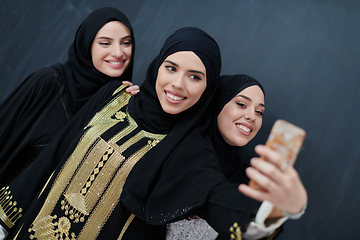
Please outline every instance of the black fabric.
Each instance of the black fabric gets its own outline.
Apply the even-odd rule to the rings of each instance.
[[[159,132],[168,132],[167,137],[156,146],[156,150],[148,152],[135,166],[127,179],[121,198],[123,205],[136,215],[151,224],[162,224],[182,215],[203,203],[211,187],[222,178],[209,178],[202,173],[202,163],[207,164],[204,160],[197,167],[197,162],[191,160],[200,157],[195,150],[195,144],[203,145],[202,136],[210,122],[210,115],[209,106],[217,85],[217,79],[220,73],[221,61],[220,51],[216,42],[206,33],[199,29],[189,27],[180,29],[167,39],[157,58],[151,64],[147,74],[147,78],[141,88],[140,94],[135,95],[130,101],[129,112],[139,124],[143,125],[147,130]],[[207,86],[204,93],[195,105],[180,114],[174,115],[166,114],[161,108],[155,92],[155,82],[158,68],[167,56],[178,51],[193,51],[202,61],[206,67],[207,81]],[[190,137],[191,130],[200,123],[204,125],[199,131],[199,136]],[[203,188],[196,190],[187,187],[198,183],[198,180],[203,184]],[[211,161],[205,168],[215,168]],[[188,178],[188,174],[195,177]]]
[[[77,31],[74,42],[69,49],[69,60],[64,64],[58,64],[38,70],[31,75],[0,104],[0,117],[1,121],[0,128],[0,184],[3,185],[27,167],[38,155],[44,149],[48,143],[73,116],[90,97],[103,86],[110,81],[106,88],[108,96],[121,85],[121,80],[131,80],[133,65],[134,47],[135,47],[133,31],[129,21],[123,13],[113,8],[102,8],[93,12],[86,18]],[[106,23],[114,20],[118,20],[128,27],[131,32],[133,45],[131,62],[123,75],[117,78],[111,78],[101,73],[94,68],[91,58],[91,44],[98,30]]]
[[[132,82],[133,63],[135,52],[135,42],[133,30],[129,20],[121,11],[111,7],[105,7],[94,11],[84,20],[77,30],[74,41],[70,46],[68,52],[68,61],[64,64],[58,64],[51,66],[54,68],[63,76],[64,80],[65,91],[71,111],[75,112],[99,89],[106,83],[111,80],[128,81]],[[104,74],[99,71],[93,66],[91,54],[91,47],[94,39],[98,31],[107,23],[113,21],[118,21],[122,23],[130,30],[132,41],[132,53],[130,63],[128,67],[120,77],[111,77]]]
[[[220,134],[217,122],[217,117],[220,113],[225,105],[235,97],[239,93],[246,88],[255,85],[259,86],[264,94],[265,96],[265,92],[261,84],[255,79],[251,77],[244,74],[240,74],[238,75],[231,75],[233,76],[225,75],[220,77],[221,84],[219,84],[216,94],[214,98],[214,109],[215,109],[213,118],[209,133],[210,137],[220,161],[221,168],[226,177],[232,182],[240,183],[247,180],[246,175],[243,173],[246,167],[246,166],[240,159],[239,151],[241,147],[228,145]]]
[[[207,88],[196,104],[184,112],[170,117],[171,123],[163,129],[157,130],[153,133],[167,131],[168,135],[142,158],[139,163],[144,160],[144,164],[137,164],[135,168],[147,168],[139,175],[130,173],[133,179],[130,190],[138,190],[142,196],[158,189],[153,189],[152,179],[157,179],[157,175],[167,157],[172,157],[172,150],[176,148],[191,129],[201,122],[204,116],[209,116],[207,110],[215,91],[220,70],[221,62],[220,52],[217,43],[207,34],[198,28],[183,28],[170,37],[166,43],[170,43],[174,40],[181,39],[184,43],[177,46],[183,45],[175,51],[193,51],[203,62],[207,70]],[[84,128],[92,116],[106,104],[96,107],[103,92],[98,92],[94,96],[53,140],[26,171],[9,184],[14,198],[22,200],[17,204],[24,207],[25,214],[19,226],[24,225],[24,232],[28,228],[34,218],[42,207],[44,199],[51,188],[52,184],[63,165],[77,145],[81,136],[87,129]],[[145,114],[151,112],[157,113],[161,107],[156,97],[154,84],[156,78],[147,78],[142,86],[142,91],[130,99],[129,110],[140,127],[148,130],[156,127],[155,121],[169,116]],[[104,135],[108,138],[122,130],[115,126],[108,129]],[[149,73],[156,72],[161,62],[157,60],[149,66]],[[53,172],[52,178],[40,197],[36,196]],[[151,229],[157,233],[165,227],[152,225]],[[157,186],[167,183],[165,179],[172,176],[165,175]],[[161,191],[159,195],[150,195],[150,206],[156,196],[162,196]],[[211,52],[202,52],[204,45],[208,45]],[[111,222],[110,225],[117,229],[119,222]],[[143,216],[139,214],[138,219],[145,225]],[[204,120],[205,130],[209,122],[208,117]],[[165,44],[164,48],[171,49],[173,44]],[[175,208],[182,203],[175,202]],[[155,207],[159,206],[160,202],[156,201]],[[126,235],[128,239],[133,239],[131,235]],[[164,222],[155,220],[158,225]],[[186,142],[186,148],[189,147],[190,142]],[[22,231],[19,236],[27,235]],[[208,70],[215,65],[215,70]],[[35,184],[24,184],[31,181]],[[190,163],[192,158],[186,157]],[[161,57],[166,57],[169,51]],[[153,153],[159,153],[154,158]],[[165,207],[165,211],[172,210]],[[203,145],[202,140],[198,144]],[[174,164],[180,164],[176,160]],[[198,172],[195,167],[194,173]],[[210,162],[211,167],[214,162]],[[215,168],[219,169],[215,163]],[[174,215],[169,218],[174,219]],[[178,177],[181,181],[182,176]]]
[[[261,203],[244,195],[238,191],[238,183],[247,183],[248,179],[245,173],[246,166],[241,160],[239,155],[240,147],[228,145],[222,137],[217,124],[217,117],[225,105],[230,101],[240,92],[246,88],[256,84],[264,91],[260,83],[251,77],[243,75],[224,76],[220,76],[219,84],[214,99],[212,122],[209,131],[208,135],[211,141],[208,145],[215,150],[216,158],[218,159],[221,171],[225,176],[227,180],[221,182],[213,187],[206,200],[206,202],[196,214],[206,220],[219,234],[217,239],[230,239],[230,233],[229,228],[236,222],[242,230],[245,230],[249,222],[255,215]],[[208,156],[208,161],[215,157],[208,154],[203,153],[202,157]]]

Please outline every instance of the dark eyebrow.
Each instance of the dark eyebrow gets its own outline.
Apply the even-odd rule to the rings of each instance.
[[[252,101],[252,99],[244,95],[240,95],[240,94],[236,96],[241,97],[247,99],[248,101]],[[265,107],[265,104],[261,103],[259,105],[263,107]]]
[[[191,72],[201,74],[205,77],[205,74],[203,72],[195,70],[191,70],[188,72]]]
[[[179,66],[179,65],[169,60],[165,60],[164,62],[167,62],[177,67]]]
[[[110,40],[114,40],[112,38],[104,36],[96,38],[99,39],[103,39]],[[129,36],[122,37],[121,39],[125,39],[130,37],[131,39],[131,35],[127,35]]]
[[[98,37],[97,39],[101,39],[112,40],[112,38],[108,37],[104,37],[106,36],[102,37]]]
[[[201,74],[204,76],[206,75],[203,73],[203,72],[195,70],[189,70],[189,72]],[[167,62],[177,67],[179,67],[179,65],[178,64],[173,62],[169,60],[165,60],[164,62]]]

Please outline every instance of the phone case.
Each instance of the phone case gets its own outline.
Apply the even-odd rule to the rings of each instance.
[[[276,120],[273,126],[265,145],[273,149],[279,153],[293,165],[295,162],[304,140],[306,135],[305,131],[301,128],[284,120],[280,119]],[[254,181],[250,180],[249,186],[255,189],[262,189]]]

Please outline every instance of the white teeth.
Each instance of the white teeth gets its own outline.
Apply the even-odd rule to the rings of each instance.
[[[121,64],[125,61],[119,62],[109,61],[109,63],[114,64]]]
[[[250,129],[243,125],[237,125],[237,127],[244,131],[249,133],[250,131]]]
[[[166,94],[170,99],[178,101],[183,99],[185,98],[181,98],[173,95],[169,93],[166,93]]]

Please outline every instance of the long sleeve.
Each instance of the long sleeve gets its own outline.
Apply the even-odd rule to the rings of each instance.
[[[238,184],[234,184],[227,182],[222,182],[212,189],[204,208],[203,212],[201,217],[205,219],[220,235],[224,235],[228,238],[230,233],[229,230],[232,225],[236,222],[241,229],[245,229],[250,221],[255,215],[256,212],[260,205],[260,202],[254,200],[249,198],[238,191]]]
[[[1,103],[0,108],[0,117],[1,121],[0,128],[0,165],[2,166],[0,170],[0,185],[5,184],[8,179],[14,174],[13,171],[21,171],[18,166],[24,166],[31,162],[53,136],[68,122],[70,115],[61,102],[61,90],[62,90],[60,78],[54,69],[50,68],[44,68],[29,76],[20,86]],[[57,114],[56,118],[52,119],[49,117],[53,114]]]

